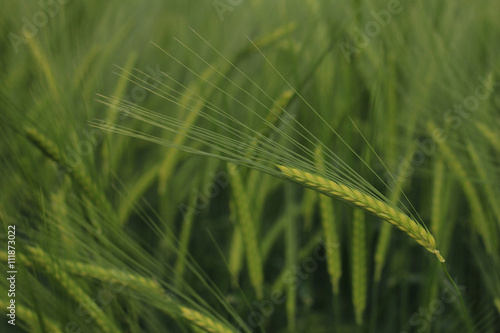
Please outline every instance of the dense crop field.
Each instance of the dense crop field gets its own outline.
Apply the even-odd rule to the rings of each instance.
[[[308,0],[107,1],[37,0],[4,3],[0,16],[0,267],[0,332],[393,332],[397,333],[500,332],[500,19],[500,2],[382,0],[332,1]]]

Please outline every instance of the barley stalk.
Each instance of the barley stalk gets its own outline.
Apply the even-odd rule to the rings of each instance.
[[[271,129],[275,126],[281,118],[287,106],[295,95],[293,90],[286,90],[280,95],[271,108],[264,121],[265,126],[257,133],[255,133],[250,143],[246,156],[246,158],[252,158],[262,140],[262,136],[268,136],[272,133]],[[256,198],[257,203],[256,206],[256,211],[260,212],[266,196],[258,194],[262,193],[266,193],[269,189],[270,182],[264,178],[269,175],[262,175],[262,173],[253,169],[249,171],[247,185],[247,190],[250,198]],[[260,193],[258,193],[258,189],[260,189]]]
[[[481,159],[478,149],[473,142],[469,139],[466,144],[468,152],[472,159],[474,165],[476,169],[481,181],[484,185],[483,187],[486,194],[491,207],[496,217],[496,219],[500,227],[500,204],[498,192],[498,187],[494,184],[497,182],[491,181],[492,177],[490,175],[491,170],[487,169]]]
[[[381,276],[382,271],[385,265],[388,249],[389,249],[392,231],[391,225],[387,224],[383,224],[380,231],[377,243],[376,248],[374,259],[375,259],[375,264],[374,277],[375,281],[379,281]],[[402,190],[404,182],[407,178],[400,175],[395,179],[395,183],[391,193],[389,199],[393,204],[397,204],[402,194]],[[408,150],[406,157],[402,160],[405,161],[410,159],[416,151],[412,148]]]
[[[444,160],[440,157],[438,157],[434,162],[433,170],[432,193],[431,216],[431,230],[439,242],[444,255],[446,255],[449,242],[449,237],[454,229],[453,220],[451,220],[445,224],[446,210],[446,188],[445,165]],[[425,299],[425,304],[430,304],[435,299],[439,297],[439,277],[433,273],[429,278],[428,287],[429,291]]]
[[[362,319],[366,304],[367,282],[367,268],[366,270],[367,262],[366,257],[365,222],[363,210],[355,210],[353,218],[352,239],[352,284],[353,300],[356,322],[358,325],[362,325]]]
[[[465,194],[468,200],[472,217],[472,223],[483,240],[488,253],[496,253],[498,246],[496,239],[491,235],[494,235],[489,224],[478,192],[462,164],[449,146],[445,140],[436,140],[437,144],[440,151],[449,168],[458,178]],[[427,126],[430,133],[434,133],[436,129],[435,123],[429,122]]]
[[[288,269],[292,271],[294,264],[296,266],[298,254],[297,248],[298,248],[297,236],[296,219],[290,219],[285,226],[285,264]],[[297,323],[296,317],[297,311],[297,289],[293,282],[294,281],[287,281],[286,290],[286,310],[289,332],[295,332]],[[291,200],[289,191],[287,194],[287,200]]]
[[[244,255],[243,237],[239,223],[235,223],[232,236],[229,254],[228,264],[229,270],[233,278],[234,278],[232,282],[235,286],[238,285],[238,277],[241,271]],[[236,213],[233,201],[230,201],[230,207],[231,215],[236,214]],[[232,217],[230,218],[236,222],[238,218]]]
[[[432,192],[433,202],[431,210],[431,229],[441,243],[441,230],[443,226],[443,217],[444,215],[442,211],[443,207],[442,199],[444,194],[444,187],[445,167],[444,162],[442,158],[438,158],[438,159],[435,163],[433,186]]]
[[[403,213],[397,210],[388,204],[378,199],[364,193],[358,190],[314,174],[297,169],[288,167],[281,165],[277,165],[284,176],[297,182],[312,188],[318,191],[357,206],[374,215],[392,224],[407,234],[430,252],[436,255],[440,263],[445,261],[436,248],[436,243],[433,236],[422,226]]]
[[[338,294],[339,290],[339,283],[342,273],[341,257],[339,237],[335,217],[332,200],[329,196],[323,195],[319,195],[319,201],[321,213],[321,218],[325,243],[325,248],[327,255],[327,268],[330,278],[334,294]],[[321,168],[324,169],[323,154],[319,145],[316,150],[317,161]],[[315,191],[309,190],[306,192],[316,193]]]
[[[158,172],[158,188],[159,194],[164,194],[166,190],[168,181],[172,175],[180,155],[180,151],[174,148],[169,148],[161,165]],[[190,106],[184,122],[187,129],[177,133],[173,140],[176,145],[181,145],[186,141],[187,137],[186,133],[188,132],[190,127],[194,124],[205,104],[205,100],[201,99],[197,99],[194,106]],[[184,94],[180,102],[182,106],[181,108],[189,105],[189,102],[197,92],[194,87],[193,87]],[[215,72],[210,67],[201,75],[204,78],[210,79]]]
[[[51,194],[52,209],[60,222],[58,225],[58,227],[60,234],[60,240],[63,245],[68,248],[72,247],[73,240],[68,237],[71,233],[71,227],[68,222],[68,215],[67,206],[65,200],[65,194],[66,186],[62,187],[56,192]]]
[[[264,279],[263,275],[262,260],[257,240],[257,228],[254,220],[252,216],[249,204],[249,199],[244,189],[243,181],[239,172],[236,166],[232,164],[228,164],[228,168],[231,178],[231,185],[233,189],[233,195],[243,238],[245,247],[249,273],[251,283],[254,288],[259,299],[263,298],[263,283]]]
[[[326,261],[327,268],[334,295],[339,294],[339,281],[342,274],[342,265],[340,249],[339,234],[337,230],[337,224],[335,220],[335,214],[333,210],[333,204],[332,199],[328,196],[319,194],[319,204],[321,212],[321,221],[323,228],[323,235],[325,239]],[[325,168],[325,164],[323,158],[323,152],[319,144],[315,152],[318,165],[319,165],[323,171]],[[310,190],[306,190],[308,192],[317,194],[317,192]]]
[[[245,185],[242,183],[240,174],[236,176],[236,182],[240,182],[240,184],[233,184],[233,186],[239,187],[238,192],[233,197],[230,203],[231,210],[231,214],[235,217],[234,220],[239,220],[238,216],[241,212],[242,207],[236,200],[239,195],[243,195],[248,198],[244,200],[250,200],[250,198],[255,198],[255,209],[256,215],[260,214],[266,195],[269,190],[270,182],[262,178],[262,174],[256,170],[251,170],[248,174],[248,179]],[[263,136],[269,135],[270,130],[280,118],[285,108],[295,94],[292,90],[285,90],[275,102],[263,122],[268,126],[262,128],[259,132],[255,134],[251,140],[245,158],[251,158],[261,142]],[[242,229],[238,223],[236,224],[231,243],[231,248],[229,260],[229,268],[234,278],[233,282],[237,282],[237,278],[241,270],[241,262],[244,254],[243,252],[244,246],[242,246],[243,238]],[[232,166],[228,166],[231,172],[239,172]],[[257,275],[255,278],[260,279]]]
[[[124,75],[120,76],[117,83],[112,96],[124,96],[127,86],[129,82],[130,71],[132,69],[138,58],[138,53],[132,52],[128,57],[125,64],[125,71]],[[112,170],[115,165],[111,164],[116,161],[116,159],[112,160],[110,154],[111,150],[110,145],[104,144],[101,149],[102,165],[102,173],[104,177],[108,177]],[[117,107],[118,101],[116,100],[108,107],[108,121],[113,124],[116,120],[118,113],[112,110]],[[123,141],[123,137],[119,145],[115,143],[113,146],[113,155],[120,156],[121,151],[124,146]],[[118,149],[120,152],[117,152]]]
[[[319,200],[321,211],[321,217],[324,237],[325,239],[325,248],[327,255],[327,267],[334,294],[338,294],[339,290],[339,281],[342,275],[341,255],[339,238],[334,213],[332,200],[329,196],[323,195],[319,195]]]
[[[39,68],[45,78],[48,88],[55,100],[59,100],[60,94],[56,78],[54,76],[54,71],[46,55],[43,53],[42,48],[37,40],[33,38],[29,38],[27,34],[25,34],[28,45],[36,62],[38,65],[37,67]]]
[[[182,285],[187,259],[189,245],[195,213],[195,201],[197,200],[198,192],[193,192],[190,199],[191,204],[187,207],[187,211],[184,213],[180,235],[179,244],[179,249],[177,259],[175,264],[174,273],[177,287],[179,287]]]

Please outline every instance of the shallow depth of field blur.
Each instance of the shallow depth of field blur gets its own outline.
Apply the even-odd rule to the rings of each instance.
[[[106,95],[182,120],[213,131],[215,125],[200,117],[191,119],[185,107],[159,97],[155,89],[174,89],[182,96],[200,96],[201,105],[186,98],[180,102],[203,113],[215,105],[273,141],[286,145],[284,135],[296,136],[293,127],[312,134],[380,192],[422,220],[435,237],[449,271],[461,292],[475,332],[500,333],[500,19],[500,2],[380,0],[334,1],[307,0],[107,1],[45,0],[5,2],[0,12],[0,284],[0,332],[217,332],[221,331],[264,332],[467,332],[459,298],[435,257],[409,237],[374,216],[356,213],[357,208],[279,178],[238,166],[238,185],[228,163],[93,127],[94,122],[102,120],[195,149],[211,152],[210,145],[195,142],[115,111],[112,105],[100,103]],[[9,296],[7,230],[15,225],[15,296]],[[294,121],[273,120],[282,133],[268,133],[262,123],[276,100]],[[240,209],[245,200],[257,243],[253,253]],[[338,241],[328,245],[324,219],[336,226]],[[327,265],[325,248],[337,250],[336,273]],[[15,299],[15,326],[8,323],[9,303]],[[318,143],[297,138],[305,148],[314,151]],[[338,274],[338,291],[331,283]],[[319,121],[312,106],[326,122]]]

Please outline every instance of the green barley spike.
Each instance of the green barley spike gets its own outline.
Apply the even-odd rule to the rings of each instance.
[[[366,307],[367,287],[367,265],[366,244],[365,215],[360,209],[354,209],[352,232],[352,283],[353,301],[356,323],[361,326],[363,319],[363,313]]]
[[[319,201],[321,213],[321,218],[327,256],[327,268],[332,286],[334,295],[339,294],[339,281],[342,275],[341,253],[340,248],[339,233],[333,206],[332,198],[319,194]],[[321,168],[324,168],[323,156],[319,147],[316,151],[318,162]],[[314,191],[308,190],[309,191],[315,193]]]
[[[258,246],[257,233],[257,227],[251,213],[248,196],[244,188],[242,177],[237,167],[232,164],[228,164],[228,170],[231,177],[231,183],[237,211],[238,219],[243,237],[251,283],[255,290],[259,300],[263,297],[263,280],[264,282],[261,254]]]

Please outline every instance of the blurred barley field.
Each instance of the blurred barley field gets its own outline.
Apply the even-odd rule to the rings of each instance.
[[[42,0],[4,3],[0,15],[0,263],[0,332],[271,332],[393,332],[397,333],[500,332],[500,27],[498,2],[384,0],[331,1],[309,0],[106,1]]]

